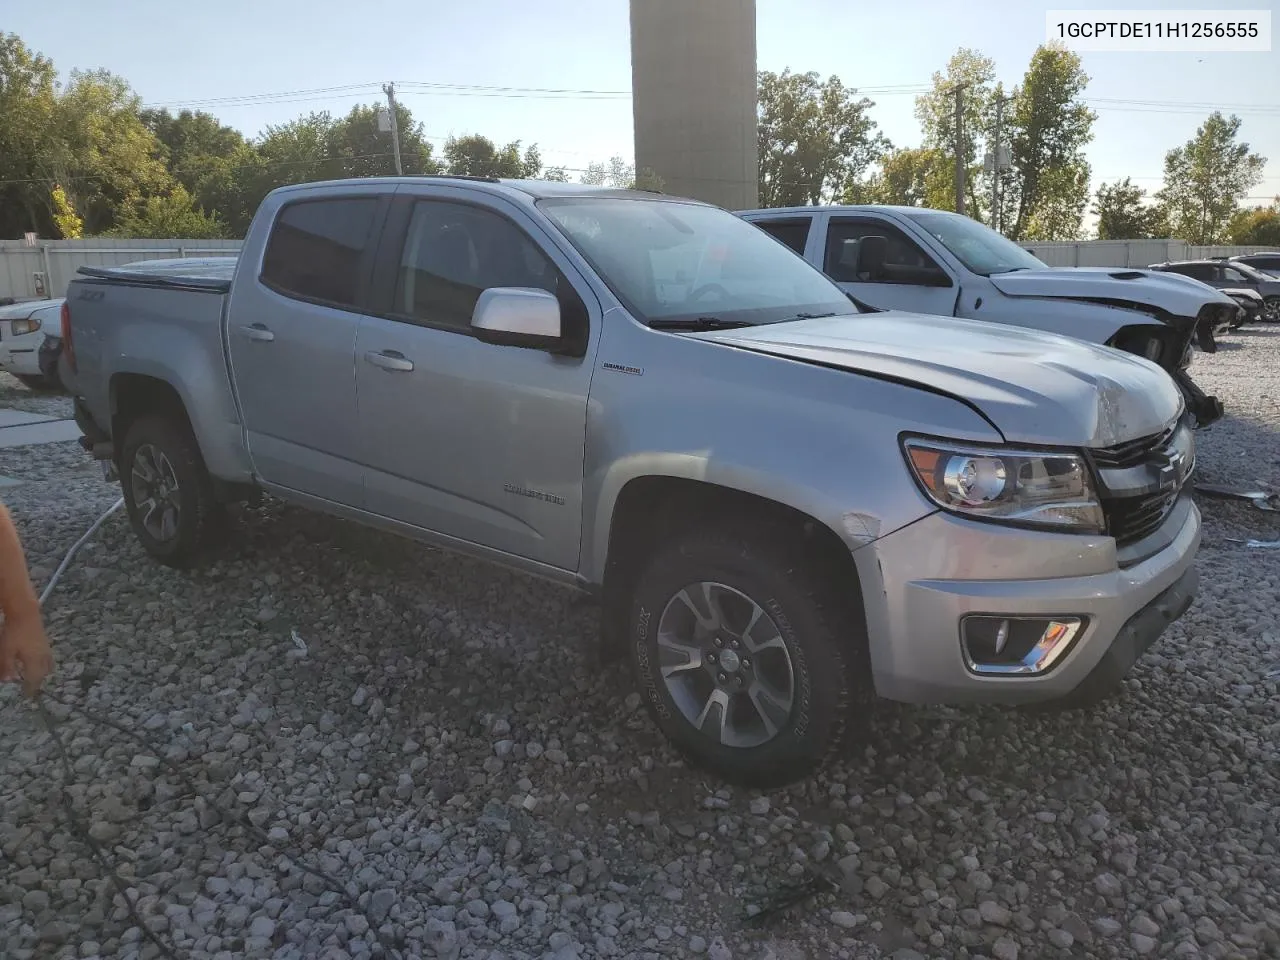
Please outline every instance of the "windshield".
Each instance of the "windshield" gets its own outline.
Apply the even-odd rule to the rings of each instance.
[[[1233,268],[1238,271],[1246,277],[1257,282],[1272,282],[1275,278],[1266,274],[1266,273],[1250,264],[1239,261],[1233,261],[1227,264],[1226,276],[1229,281],[1231,279],[1230,270]]]
[[[1033,270],[1046,269],[1047,265],[1012,241],[988,227],[966,216],[951,213],[930,211],[904,214],[936,239],[972,272],[986,276],[1018,270]]]
[[[849,314],[858,312],[840,288],[782,243],[755,226],[718,207],[655,199],[612,197],[546,198],[538,204],[596,270],[624,304],[642,323],[671,326],[673,321],[696,321],[708,318],[723,324],[763,324],[809,315]]]

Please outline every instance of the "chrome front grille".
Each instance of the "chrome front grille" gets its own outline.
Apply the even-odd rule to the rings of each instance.
[[[1176,423],[1160,433],[1124,442],[1109,447],[1093,449],[1091,452],[1095,465],[1101,469],[1125,469],[1139,465],[1154,452],[1165,448],[1178,428]]]
[[[1121,548],[1142,540],[1158,530],[1174,508],[1194,467],[1194,442],[1190,426],[1184,420],[1157,434],[1089,451],[1097,473],[1108,534],[1115,538]]]

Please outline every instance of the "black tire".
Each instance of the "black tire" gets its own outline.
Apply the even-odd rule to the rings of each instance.
[[[185,420],[170,416],[154,415],[140,418],[132,423],[127,430],[118,465],[126,508],[136,536],[146,551],[155,559],[169,566],[182,569],[194,566],[214,539],[214,522],[223,513],[215,498],[211,479],[189,426]],[[148,529],[137,499],[138,491],[134,481],[134,470],[139,450],[145,447],[157,451],[171,467],[176,484],[177,519],[172,536],[161,538]]]
[[[732,782],[759,787],[781,786],[805,778],[841,747],[850,719],[863,719],[871,695],[865,633],[797,538],[784,533],[736,533],[707,528],[657,550],[644,566],[634,589],[627,637],[629,654],[641,692],[656,724],[688,760]],[[790,715],[776,723],[776,735],[757,746],[724,745],[721,736],[702,732],[681,709],[661,674],[662,656],[657,639],[663,613],[686,586],[713,581],[757,604],[773,621],[786,648],[792,678]],[[713,670],[703,678],[701,666],[689,683],[715,683]]]
[[[1264,304],[1261,318],[1269,322],[1280,322],[1280,296],[1273,295],[1264,298]]]

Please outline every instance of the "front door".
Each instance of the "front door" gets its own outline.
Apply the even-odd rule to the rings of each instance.
[[[355,393],[354,352],[360,309],[377,240],[380,198],[371,194],[301,200],[285,204],[276,216],[263,253],[259,277],[238,279],[228,309],[229,354],[248,447],[257,476],[266,483],[350,506],[362,506],[363,497]],[[253,254],[246,250],[240,269],[248,271]]]
[[[457,539],[568,570],[576,569],[580,544],[587,402],[591,371],[590,346],[585,357],[557,356],[544,351],[483,343],[470,333],[471,314],[481,291],[491,287],[537,287],[558,294],[564,328],[576,330],[586,345],[592,325],[586,304],[596,302],[584,284],[585,297],[565,278],[573,269],[555,250],[550,257],[530,236],[541,229],[520,211],[449,200],[448,195],[400,197],[392,209],[374,285],[388,294],[378,313],[362,319],[355,350],[360,435],[363,445],[368,509],[374,513]]]
[[[949,316],[954,314],[959,290],[948,273],[915,241],[893,224],[882,218],[866,216],[832,216],[827,228],[823,270],[845,291],[865,303],[879,308]],[[869,264],[860,255],[861,241],[868,236],[884,237],[884,263]]]

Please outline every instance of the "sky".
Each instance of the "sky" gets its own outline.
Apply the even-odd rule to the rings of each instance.
[[[249,135],[312,110],[345,113],[353,104],[381,99],[381,84],[389,80],[439,148],[448,136],[480,132],[498,142],[538,143],[544,162],[578,171],[614,155],[632,157],[628,4],[625,0],[453,3],[400,0],[220,0],[216,3],[175,4],[170,0],[61,0],[57,3],[8,2],[1,27],[52,59],[63,76],[71,69],[104,67],[126,78],[148,106],[202,108]],[[897,93],[874,93],[871,114],[896,147],[919,144],[913,96],[960,46],[974,48],[994,59],[1006,88],[1020,81],[1034,48],[1045,41],[1045,10],[1114,8],[1106,3],[1026,0],[907,0],[871,4],[848,0],[757,0],[757,58],[759,70],[817,71],[859,88],[899,88]],[[1091,79],[1086,94],[1098,115],[1088,153],[1095,184],[1128,176],[1148,190],[1159,189],[1165,151],[1186,141],[1215,106],[1242,117],[1241,138],[1270,161],[1250,203],[1261,203],[1280,193],[1280,46],[1267,53],[1083,53],[1084,67]],[[1129,0],[1124,9],[1270,8],[1280,30],[1276,0],[1163,0],[1157,5]],[[576,91],[552,95],[459,86]]]

